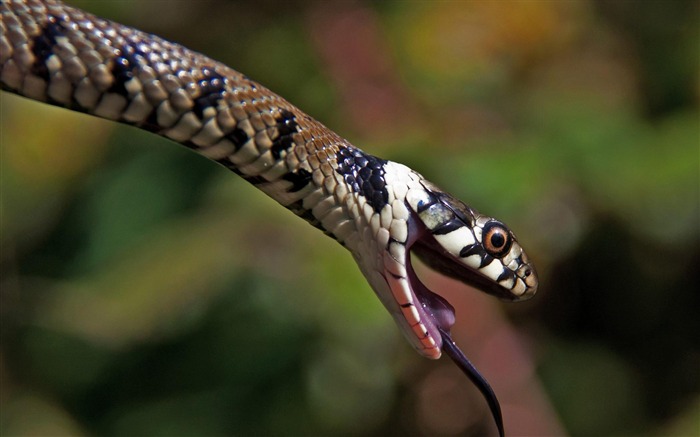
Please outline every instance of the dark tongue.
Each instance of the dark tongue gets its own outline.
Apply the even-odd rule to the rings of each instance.
[[[504,430],[500,405],[494,392],[487,381],[478,371],[466,357],[463,352],[459,349],[450,336],[449,331],[439,327],[439,329],[442,339],[442,349],[466,375],[481,392],[488,404],[495,422],[497,426],[500,437],[504,437]]]
[[[432,292],[423,286],[421,290],[417,295],[426,311],[431,315],[438,329],[448,332],[454,324],[456,320],[454,309],[450,303],[440,296]]]
[[[440,334],[442,341],[442,349],[466,375],[481,392],[488,404],[497,426],[500,437],[504,437],[504,430],[500,405],[494,392],[486,380],[471,363],[453,341],[449,333],[456,320],[454,309],[450,303],[440,296],[430,291],[419,279],[409,264],[408,271],[413,290],[425,310],[430,316]]]

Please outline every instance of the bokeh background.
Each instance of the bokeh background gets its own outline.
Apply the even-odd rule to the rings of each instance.
[[[225,62],[276,91],[366,151],[411,166],[473,206],[510,224],[535,261],[542,281],[538,295],[527,303],[506,304],[424,269],[421,276],[457,308],[456,340],[499,394],[509,436],[691,436],[700,434],[700,250],[699,7],[697,1],[544,1],[346,2],[200,1],[73,1],[91,12],[165,36]],[[495,429],[483,399],[449,360],[429,361],[412,352],[344,249],[221,167],[154,135],[1,93],[0,112],[2,243],[0,383],[1,435],[209,436],[248,435],[494,435]]]

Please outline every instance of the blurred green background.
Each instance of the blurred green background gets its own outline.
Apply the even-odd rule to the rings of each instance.
[[[457,308],[456,340],[493,386],[501,401],[508,435],[639,436],[700,436],[700,248],[699,7],[697,1],[308,2],[307,1],[74,1],[93,13],[173,39],[230,65],[271,88],[366,151],[408,165],[473,206],[510,224],[534,259],[541,278],[539,295],[524,304],[506,304],[425,270],[421,276]],[[449,360],[428,361],[410,349],[344,249],[221,167],[154,135],[1,93],[0,115],[2,236],[0,390],[2,435],[210,436],[239,435],[493,435],[495,431],[484,400]]]

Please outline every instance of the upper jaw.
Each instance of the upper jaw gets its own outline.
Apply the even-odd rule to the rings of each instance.
[[[519,276],[516,271],[514,276],[524,282],[524,290],[522,293],[517,293],[508,288],[501,286],[498,282],[486,277],[474,269],[472,269],[459,262],[453,255],[441,249],[428,234],[424,239],[415,243],[412,250],[423,262],[434,270],[445,275],[456,279],[481,291],[507,301],[517,301],[526,300],[532,297],[536,291],[536,286],[529,286],[526,278]],[[535,271],[530,267],[532,276]]]
[[[520,267],[514,271],[510,271],[505,265],[502,269],[512,275],[514,281],[522,282],[521,286],[508,288],[500,284],[497,279],[488,278],[477,269],[468,266],[440,245],[431,233],[422,223],[414,212],[409,219],[411,223],[410,230],[413,234],[409,240],[410,244],[407,248],[421,259],[421,261],[434,270],[503,300],[512,301],[527,300],[535,294],[537,282],[535,270],[527,259],[524,253],[518,251],[518,255],[522,260]],[[524,271],[529,271],[528,278],[523,275]],[[492,258],[492,262],[502,262]],[[410,257],[406,262],[410,264]]]

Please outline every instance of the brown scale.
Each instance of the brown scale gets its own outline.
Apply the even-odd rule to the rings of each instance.
[[[278,183],[274,189],[262,189],[269,195],[318,226],[308,213],[313,206],[303,204],[304,196],[318,187],[331,197],[337,182],[333,176],[336,167],[335,154],[348,143],[279,96],[234,70],[205,56],[141,31],[113,23],[56,2],[28,0],[3,7],[2,66],[2,85],[3,89],[56,105],[65,106],[115,121],[136,125],[170,138],[210,157],[206,150],[224,140],[230,140],[235,148],[226,156],[220,156],[226,143],[211,152],[216,160],[256,185]],[[295,177],[300,169],[312,177]],[[291,127],[284,114],[291,114]],[[299,187],[305,180],[308,186]]]

